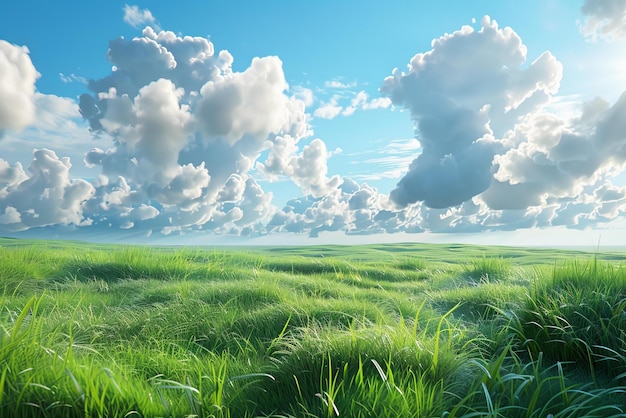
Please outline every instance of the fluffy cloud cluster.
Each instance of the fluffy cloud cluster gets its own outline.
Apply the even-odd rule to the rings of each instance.
[[[626,94],[612,105],[599,98],[584,104],[576,116],[567,118],[544,110],[560,86],[562,65],[548,51],[528,63],[525,45],[511,28],[499,28],[496,22],[486,16],[478,30],[468,27],[434,40],[430,51],[413,56],[407,73],[396,71],[384,81],[381,91],[397,106],[410,110],[421,150],[388,198],[374,188],[345,179],[322,197],[293,200],[272,218],[270,226],[290,231],[308,230],[313,237],[323,230],[341,229],[351,234],[407,232],[473,232],[555,226],[585,228],[616,219],[626,213],[626,189],[612,185],[610,178],[622,172],[626,166]]]
[[[94,187],[87,181],[80,179],[72,179],[69,173],[71,165],[68,157],[59,158],[54,151],[47,149],[36,149],[33,153],[33,159],[26,172],[20,163],[12,164],[0,157],[0,231],[20,231],[35,227],[54,225],[88,225],[90,221],[83,212],[83,205],[94,193]],[[32,63],[27,47],[18,47],[0,39],[0,138],[6,129],[16,130],[25,128],[36,121],[38,130],[62,130],[69,124],[73,123],[66,118],[79,114],[73,101],[55,96],[39,94],[35,90],[35,82],[39,75]]]
[[[276,138],[276,143],[272,148],[265,163],[260,163],[256,166],[261,172],[272,177],[279,175],[287,175],[300,187],[305,194],[309,194],[316,198],[326,195],[336,188],[340,181],[339,176],[327,177],[327,160],[330,155],[324,142],[319,139],[315,139],[308,145],[304,146],[302,153],[297,154],[298,148],[294,137],[288,135]]]
[[[395,105],[408,108],[415,123],[416,135],[422,146],[422,152],[411,164],[390,197],[398,208],[417,203],[422,213],[420,227],[430,230],[478,230],[486,228],[500,229],[555,225],[582,226],[612,219],[624,212],[622,199],[613,192],[607,201],[599,190],[615,190],[608,178],[621,173],[626,165],[625,95],[612,106],[600,98],[584,105],[576,117],[569,119],[545,111],[543,107],[559,89],[562,66],[548,51],[527,64],[526,48],[517,34],[510,28],[500,29],[495,21],[485,17],[478,32],[469,26],[435,40],[430,51],[418,54],[411,60],[407,74],[397,71],[385,80],[381,90],[390,97]]]
[[[24,230],[32,227],[62,224],[86,225],[91,221],[84,218],[83,203],[93,195],[94,189],[90,183],[84,180],[72,180],[69,175],[70,163],[69,158],[59,158],[52,150],[42,149],[34,151],[34,158],[29,168],[30,175],[26,174],[20,164],[11,165],[0,158],[0,227],[5,230],[14,231]]]
[[[493,186],[480,197],[491,207],[495,209],[520,209],[538,205],[545,206],[552,198],[575,198],[584,192],[585,188],[592,187],[608,177],[621,173],[626,165],[626,133],[623,119],[626,115],[626,96],[623,96],[612,106],[600,99],[587,104],[577,119],[573,121],[565,121],[552,114],[538,112],[530,115],[517,125],[504,139],[504,143],[510,147],[504,154],[496,156],[494,165],[497,169]]]
[[[7,129],[20,129],[25,127],[33,121],[35,114],[34,96],[35,92],[35,82],[39,75],[32,63],[27,48],[14,45],[0,39],[0,139],[2,136],[2,132]]]
[[[391,193],[329,172],[327,161],[336,151],[329,150],[322,139],[313,138],[305,105],[312,103],[311,91],[288,88],[279,57],[256,58],[242,71],[232,70],[233,56],[227,51],[217,51],[207,38],[183,36],[146,27],[137,38],[111,40],[107,56],[114,68],[108,76],[87,82],[90,93],[83,94],[78,102],[34,92],[36,73],[26,50],[0,41],[0,96],[14,105],[0,108],[0,129],[20,129],[37,116],[39,127],[63,131],[78,113],[87,121],[96,146],[84,154],[83,160],[93,173],[88,181],[70,176],[71,160],[48,149],[35,149],[29,169],[0,159],[0,231],[17,231],[52,225],[85,226],[172,234],[195,230],[248,236],[284,232],[306,233],[314,237],[325,231],[341,231],[353,235],[406,232],[472,232],[563,225],[582,229],[626,214],[626,188],[613,185],[610,180],[626,168],[626,95],[612,105],[599,98],[583,105],[575,117],[564,117],[546,110],[561,81],[562,65],[548,52],[530,59],[521,38],[510,28],[500,28],[495,21],[485,16],[478,30],[468,26],[434,40],[430,50],[413,56],[405,73],[397,70],[382,82],[383,97],[372,99],[365,92],[345,93],[346,85],[328,83],[327,88],[344,89],[315,111],[313,117],[330,118],[369,109],[393,106],[407,109],[415,126],[416,140],[387,144],[389,150],[404,146],[417,154]],[[262,189],[260,178],[271,181],[290,180],[303,195],[289,200],[281,209],[272,205],[273,194]],[[129,6],[125,19],[132,25],[150,22],[153,16]],[[381,156],[397,166],[399,159]]]
[[[36,112],[38,129],[65,131],[75,115],[87,120],[94,137],[105,148],[95,147],[84,154],[84,165],[96,171],[91,182],[70,177],[70,160],[47,149],[37,149],[27,172],[21,166],[0,159],[0,230],[15,231],[38,226],[65,225],[162,231],[166,234],[194,229],[243,234],[257,233],[263,228],[262,221],[273,215],[272,194],[264,191],[250,173],[261,154],[281,144],[282,138],[289,138],[293,146],[310,134],[304,102],[289,93],[280,61],[277,57],[255,58],[247,69],[238,73],[232,70],[233,57],[226,51],[215,52],[212,44],[207,38],[180,36],[146,27],[140,36],[132,39],[119,38],[111,41],[107,55],[113,70],[107,77],[87,82],[91,93],[81,95],[78,105],[72,100],[35,93],[34,83],[37,76],[26,49],[0,42],[0,129],[23,127],[30,123]],[[316,142],[296,157],[294,166],[285,165],[286,171],[274,170],[275,175],[293,176],[302,187],[322,193],[322,180],[307,178],[308,164],[325,174],[325,146]],[[154,20],[148,12],[127,5],[124,12],[127,23],[137,25]]]
[[[289,95],[281,61],[276,57],[255,58],[244,72],[234,72],[231,66],[234,58],[226,51],[215,52],[212,42],[205,38],[180,37],[171,32],[156,32],[148,26],[140,36],[129,40],[121,38],[111,41],[107,56],[114,66],[113,72],[103,79],[90,81],[89,86],[93,93],[81,95],[80,110],[94,132],[107,134],[114,138],[115,146],[107,150],[95,148],[85,155],[85,163],[93,167],[100,167],[102,175],[94,199],[88,205],[98,220],[125,228],[137,226],[141,222],[144,227],[170,233],[187,229],[208,229],[251,233],[271,211],[271,193],[265,193],[249,173],[262,152],[282,147],[284,137],[289,139],[293,145],[310,134],[303,101]],[[277,174],[291,176],[300,179],[303,175],[285,165]],[[314,158],[306,151],[305,163]],[[313,181],[309,188],[322,187]]]

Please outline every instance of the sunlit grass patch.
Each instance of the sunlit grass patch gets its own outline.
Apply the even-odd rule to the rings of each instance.
[[[510,261],[501,257],[488,257],[484,256],[481,258],[475,258],[463,265],[464,275],[473,282],[485,282],[503,280],[511,271],[511,266]]]
[[[348,273],[353,269],[349,263],[343,260],[332,258],[328,258],[320,257],[316,258],[289,256],[290,257],[266,259],[262,268],[272,271],[306,275],[330,273]]]
[[[33,292],[40,291],[45,285],[42,280],[50,275],[55,269],[55,262],[54,258],[50,257],[40,248],[31,245],[31,247],[9,248],[0,248],[0,294],[8,296],[28,295]]]
[[[421,271],[426,270],[426,262],[423,258],[411,257],[407,256],[396,261],[391,265],[394,267],[402,270],[413,271]]]
[[[445,289],[433,292],[429,292],[428,299],[434,306],[445,312],[453,307],[459,305],[455,312],[455,316],[472,321],[491,319],[503,310],[512,308],[518,306],[522,303],[527,292],[527,288],[517,285],[511,285],[500,283],[482,283],[475,286],[452,288],[454,289]]]
[[[192,255],[185,251],[169,252],[164,252],[153,249],[136,247],[130,247],[110,252],[100,251],[87,251],[76,254],[71,258],[65,261],[63,268],[64,275],[81,280],[98,279],[110,282],[128,279],[151,279],[176,280],[199,275],[206,277],[210,272],[211,264],[201,265],[191,262],[193,259]]]

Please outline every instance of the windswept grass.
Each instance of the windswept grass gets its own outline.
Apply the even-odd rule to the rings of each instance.
[[[560,268],[555,268],[551,280],[538,281],[532,284],[525,306],[520,312],[519,334],[531,354],[537,355],[542,352],[547,358],[584,367],[594,378],[598,372],[618,378],[626,384],[626,271],[623,267],[601,263],[595,260],[586,263],[570,262]]]
[[[76,243],[0,240],[0,416],[90,417],[94,416],[305,417],[593,417],[626,416],[626,273],[619,263],[624,254],[615,252],[590,256],[584,253],[493,247],[401,244],[385,246],[223,249],[99,246]]]

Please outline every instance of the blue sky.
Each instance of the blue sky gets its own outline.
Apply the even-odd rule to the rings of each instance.
[[[537,1],[345,2],[163,2],[37,2],[29,0],[0,5],[0,235],[164,243],[344,243],[406,241],[462,241],[513,244],[622,244],[626,206],[626,99],[621,96],[626,89],[626,0]]]

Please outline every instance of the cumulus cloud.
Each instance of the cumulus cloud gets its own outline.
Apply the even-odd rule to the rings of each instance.
[[[326,145],[321,139],[315,139],[309,144],[304,146],[302,152],[298,154],[297,141],[293,136],[284,136],[276,139],[276,143],[272,148],[265,163],[257,163],[257,169],[272,178],[278,175],[285,175],[291,178],[301,189],[306,194],[310,194],[315,197],[323,196],[336,188],[340,181],[339,176],[327,177],[328,168],[327,161],[331,153],[327,150]]]
[[[206,82],[232,73],[231,67],[233,60],[232,55],[224,50],[216,54],[213,45],[207,38],[186,36],[181,37],[169,31],[156,31],[148,25],[142,32],[141,36],[130,39],[121,37],[110,41],[107,57],[114,69],[110,75],[98,80],[89,80],[88,88],[95,93],[106,93],[114,87],[118,95],[127,95],[133,98],[140,89],[148,84],[161,78],[170,80],[188,94],[199,91]],[[85,102],[81,109],[86,118],[91,120],[97,116],[102,117],[106,111],[107,101],[95,96],[83,95],[80,100]]]
[[[13,207],[7,205],[3,214],[0,215],[0,225],[16,225],[21,224],[21,214]]]
[[[276,57],[254,58],[250,66],[246,71],[234,74],[230,77],[207,82],[200,91],[201,96],[197,112],[197,119],[201,128],[207,137],[218,137],[226,139],[231,145],[242,139],[244,135],[250,135],[263,141],[270,135],[290,131],[293,120],[286,108],[291,100],[284,93],[288,86],[284,78],[281,61]]]
[[[304,102],[298,94],[290,96],[280,60],[276,57],[254,58],[249,67],[240,72],[232,71],[232,56],[226,51],[215,53],[213,44],[206,38],[179,37],[171,32],[156,32],[148,26],[140,36],[129,40],[122,38],[111,41],[107,57],[115,65],[111,74],[88,84],[93,93],[81,95],[79,106],[81,113],[96,134],[103,132],[113,137],[115,145],[107,150],[95,148],[85,154],[84,162],[90,167],[99,168],[104,176],[88,206],[100,219],[121,228],[145,227],[166,233],[183,232],[189,229],[205,229],[233,233],[251,233],[258,230],[260,219],[270,215],[272,194],[264,192],[248,173],[263,151],[281,146],[281,138],[289,137],[294,144],[310,134]],[[134,220],[132,215],[141,207],[144,214],[150,208],[149,217]],[[322,186],[313,182],[311,188]]]
[[[606,182],[593,191],[592,201],[600,203],[596,210],[598,215],[608,220],[614,219],[617,217],[626,213],[626,187],[619,187],[615,186],[609,182]]]
[[[622,95],[614,105],[608,108],[605,102],[596,100],[584,106],[580,116],[569,122],[551,114],[537,113],[530,115],[510,132],[504,141],[515,145],[523,137],[523,141],[495,158],[497,170],[494,175],[495,184],[480,197],[492,208],[516,209],[546,204],[550,198],[573,198],[581,194],[586,186],[593,186],[607,177],[620,173],[626,165],[626,138],[624,122],[626,115],[626,95]]]
[[[104,123],[111,121],[110,132],[114,133],[122,145],[137,158],[144,169],[143,176],[148,171],[149,178],[160,183],[171,179],[178,168],[178,154],[185,145],[190,129],[191,117],[188,106],[179,104],[183,93],[170,80],[160,79],[142,88],[134,100],[133,106],[127,109],[131,111],[120,118],[104,119]],[[131,123],[125,124],[125,119],[129,119]]]
[[[37,129],[43,130],[56,131],[68,129],[75,129],[77,127],[74,121],[80,117],[78,106],[76,102],[69,98],[46,94],[35,93],[33,100],[35,107],[35,120],[33,123]]]
[[[537,108],[558,90],[563,66],[547,51],[528,65],[526,61],[526,48],[517,34],[510,28],[500,28],[495,21],[485,16],[478,31],[468,26],[434,40],[430,51],[416,55],[411,59],[407,73],[396,70],[384,81],[381,91],[389,97],[394,105],[408,108],[415,123],[417,137],[422,146],[422,152],[410,165],[407,173],[391,193],[391,199],[401,207],[420,201],[431,208],[444,208],[461,204],[489,188],[491,183],[493,158],[501,149],[501,143],[493,138],[504,132],[519,116]]]
[[[313,105],[314,101],[314,95],[311,89],[300,86],[290,88],[293,93],[293,98],[297,99],[303,102],[307,108]]]
[[[594,40],[601,38],[609,41],[626,36],[626,0],[586,0],[580,9],[585,17],[584,22],[580,28],[581,32],[588,38]]]
[[[420,232],[424,230],[418,225],[421,221],[421,216],[414,216],[419,210],[419,206],[398,210],[394,209],[387,195],[380,193],[377,189],[366,184],[360,184],[349,178],[344,178],[327,191],[323,196],[315,197],[311,195],[304,197],[289,200],[283,208],[275,213],[267,225],[268,232],[282,232],[305,233],[312,237],[316,237],[324,231],[343,231],[350,235],[366,235],[380,233],[396,233],[402,231]]]
[[[160,214],[159,210],[152,206],[144,204],[140,204],[139,206],[132,208],[126,212],[120,213],[119,217],[121,221],[119,225],[120,229],[129,229],[134,228],[137,222],[144,221],[156,218]]]
[[[2,213],[2,223],[9,231],[16,231],[28,229],[36,226],[59,225],[82,225],[89,224],[89,220],[83,217],[83,204],[94,194],[94,187],[87,181],[80,179],[71,179],[69,173],[71,165],[68,158],[59,158],[53,151],[45,149],[34,150],[34,157],[28,169],[29,174],[25,173],[19,164],[11,166],[4,160],[0,160],[0,213]]]
[[[34,121],[35,111],[34,97],[35,93],[35,82],[39,75],[31,61],[28,48],[14,45],[0,39],[0,138],[3,131],[7,129],[17,130],[27,126]]]

